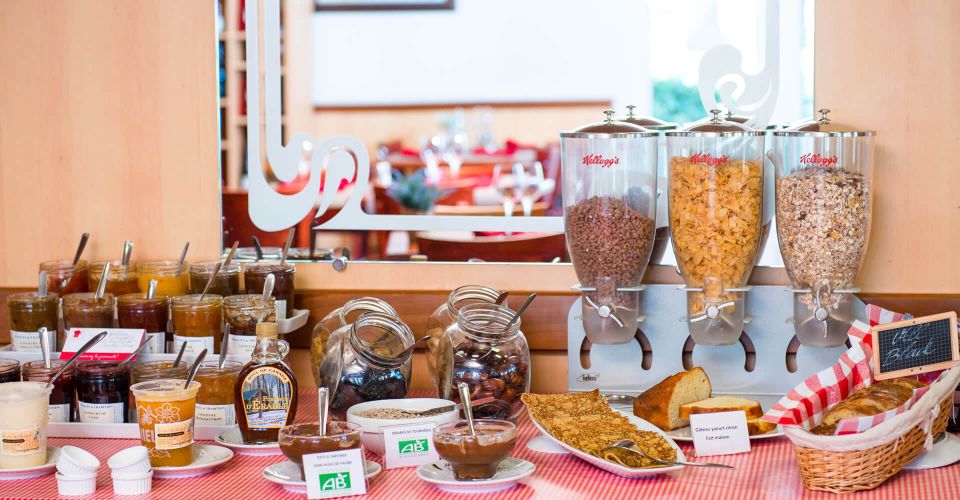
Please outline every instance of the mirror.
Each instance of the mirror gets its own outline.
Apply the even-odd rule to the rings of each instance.
[[[715,91],[734,84],[733,103],[749,107],[743,88],[755,74],[775,82],[776,101],[767,122],[784,125],[813,115],[813,1],[649,0],[640,2],[556,0],[466,0],[385,2],[306,0],[218,0],[223,194],[224,245],[240,241],[240,258],[252,257],[251,240],[256,235],[268,259],[283,244],[290,224],[298,228],[292,258],[329,258],[330,249],[347,247],[353,259],[406,260],[420,254],[432,261],[568,261],[561,227],[559,132],[601,120],[607,107],[625,117],[627,105],[635,105],[635,114],[682,124],[707,116],[698,83],[711,50],[724,43],[737,49],[742,57],[730,74],[716,80]],[[262,179],[277,200],[299,197],[305,215],[270,232],[257,227],[249,214],[251,179]],[[268,35],[276,7],[280,34],[277,65],[278,135],[286,165],[270,164],[270,147],[271,65]],[[771,225],[757,265],[782,265]],[[674,259],[663,227],[652,262],[671,265]],[[322,149],[319,144],[338,135],[357,139],[357,148]],[[246,60],[248,33],[264,46],[263,62]],[[337,214],[354,202],[364,217],[365,222],[352,226]],[[247,28],[244,4],[260,5],[256,30]],[[368,178],[360,179],[357,150],[366,148]],[[484,220],[497,230],[474,230],[470,220]],[[251,88],[248,71],[266,76]],[[431,231],[396,229],[405,225]],[[665,203],[657,209],[665,220]],[[262,97],[248,103],[248,94]]]

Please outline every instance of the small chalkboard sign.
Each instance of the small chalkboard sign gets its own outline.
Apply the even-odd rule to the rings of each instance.
[[[873,364],[875,380],[884,380],[903,376],[912,375],[950,368],[960,363],[960,353],[958,353],[957,316],[955,312],[944,313],[875,326],[871,329],[873,340]]]

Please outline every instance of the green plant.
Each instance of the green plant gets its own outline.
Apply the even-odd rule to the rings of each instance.
[[[425,169],[421,169],[407,176],[398,171],[393,172],[394,182],[387,190],[387,194],[405,208],[417,212],[430,212],[437,200],[450,193],[451,191],[440,189],[436,184],[427,183]]]
[[[706,116],[697,87],[683,84],[680,80],[673,79],[655,81],[653,85],[653,114],[660,119],[677,123],[687,123],[695,121]]]

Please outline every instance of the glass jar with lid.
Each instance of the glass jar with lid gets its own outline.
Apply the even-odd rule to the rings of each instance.
[[[470,387],[474,418],[514,419],[521,413],[523,405],[519,396],[529,391],[531,377],[529,346],[520,328],[521,320],[511,322],[515,312],[505,306],[486,303],[472,303],[460,308],[456,325],[446,330],[439,349],[438,366],[439,379],[438,392],[440,397],[460,403],[458,386],[462,381]]]
[[[688,311],[688,331],[698,344],[729,344],[737,341],[743,332],[746,285],[757,256],[761,235],[764,158],[764,132],[751,129],[745,125],[724,120],[720,116],[720,110],[711,110],[712,117],[681,130],[665,132],[669,161],[668,188],[668,206],[671,237],[679,268],[686,284]]]
[[[587,337],[595,344],[619,344],[631,341],[636,334],[639,315],[641,281],[652,251],[656,221],[658,133],[633,124],[612,120],[612,110],[607,110],[605,121],[561,133],[564,221],[567,245],[579,282],[578,288],[581,292],[582,321]]]
[[[48,422],[71,422],[75,407],[74,400],[74,377],[76,370],[75,365],[69,365],[54,383],[49,397],[48,416]],[[49,368],[41,360],[34,360],[23,364],[21,368],[22,377],[23,381],[49,382],[56,373],[67,364],[65,360],[51,360]]]
[[[20,362],[15,359],[0,359],[0,383],[15,382],[21,380],[21,371]]]
[[[401,399],[405,397],[410,386],[412,371],[412,347],[414,343],[413,333],[408,326],[395,316],[379,312],[368,312],[363,314],[352,324],[336,330],[330,337],[325,346],[325,352],[319,370],[319,385],[326,387],[331,391],[330,410],[332,415],[343,419],[348,408],[360,402],[388,399]]]
[[[227,354],[236,354],[250,357],[256,345],[256,329],[258,322],[276,322],[276,302],[273,296],[264,301],[262,295],[252,294],[244,294],[226,297],[223,302],[224,325],[229,338],[227,350]]]
[[[138,264],[129,264],[125,265],[119,260],[109,261],[110,265],[107,274],[107,283],[105,287],[106,292],[118,296],[125,294],[139,292]],[[91,263],[88,274],[88,285],[90,290],[97,290],[102,276],[106,261]]]
[[[147,344],[144,348],[143,353],[164,353],[166,346],[166,333],[169,315],[168,298],[164,297],[158,297],[148,298],[146,293],[133,293],[120,296],[117,300],[117,311],[119,328],[131,328],[144,329],[147,337]]]
[[[40,352],[39,330],[46,327],[47,335],[47,341],[51,351],[57,351],[56,343],[59,317],[59,297],[51,292],[42,297],[36,292],[23,292],[8,295],[7,300],[11,330],[11,342],[13,351],[32,352]]]
[[[176,260],[145,261],[139,265],[139,292],[148,292],[150,280],[157,280],[156,296],[173,297],[187,294],[189,289],[189,275],[187,271],[188,267],[186,263],[181,264]]]
[[[430,337],[426,342],[428,370],[435,384],[437,384],[437,368],[440,342],[445,332],[456,324],[460,308],[471,303],[496,303],[502,292],[493,288],[482,285],[464,285],[453,290],[448,294],[446,302],[440,305],[429,317],[425,335]]]
[[[832,347],[844,344],[852,317],[852,294],[858,291],[855,282],[866,254],[871,226],[874,149],[874,131],[857,130],[832,124],[828,114],[830,109],[820,109],[820,119],[807,121],[773,133],[773,159],[776,171],[776,214],[778,239],[786,270],[794,289],[794,324],[797,337],[805,346]]]
[[[214,270],[219,263],[221,266],[208,292],[226,297],[239,294],[240,285],[240,265],[235,263],[227,264],[221,264],[221,261],[208,261],[206,262],[194,263],[189,266],[190,294],[197,294],[202,293]]]
[[[171,302],[171,313],[174,332],[173,341],[173,351],[178,353],[182,343],[187,343],[185,354],[192,356],[198,355],[203,349],[207,349],[208,354],[219,353],[220,344],[222,339],[223,307],[223,299],[219,295],[209,294],[201,297],[201,294],[174,297]]]
[[[312,333],[310,350],[312,371],[316,382],[320,385],[320,366],[327,351],[326,345],[331,335],[340,328],[348,327],[362,314],[368,312],[377,312],[390,315],[399,318],[398,314],[390,304],[378,298],[372,297],[359,297],[347,301],[344,305],[330,312],[320,321],[315,326]]]

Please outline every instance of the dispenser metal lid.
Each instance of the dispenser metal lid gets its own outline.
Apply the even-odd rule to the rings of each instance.
[[[669,131],[664,134],[669,137],[738,137],[761,136],[765,135],[765,131],[757,131],[743,124],[726,120],[721,117],[721,110],[714,109],[709,111],[713,116],[694,123],[687,127],[679,131]]]
[[[818,110],[820,117],[816,119],[808,119],[789,126],[784,130],[772,132],[774,136],[783,137],[864,137],[873,136],[877,133],[871,130],[863,131],[850,129],[839,125],[833,124],[828,115],[831,111],[829,108],[822,108]]]
[[[613,119],[614,110],[609,109],[604,111],[605,117],[604,121],[586,125],[573,131],[566,131],[561,133],[561,138],[631,138],[654,137],[659,136],[658,132],[648,130],[638,125]]]
[[[662,121],[652,117],[641,117],[635,115],[635,105],[627,105],[628,116],[622,118],[618,118],[619,121],[632,124],[637,125],[649,130],[661,131],[672,130],[676,129],[679,126],[675,123]]]

